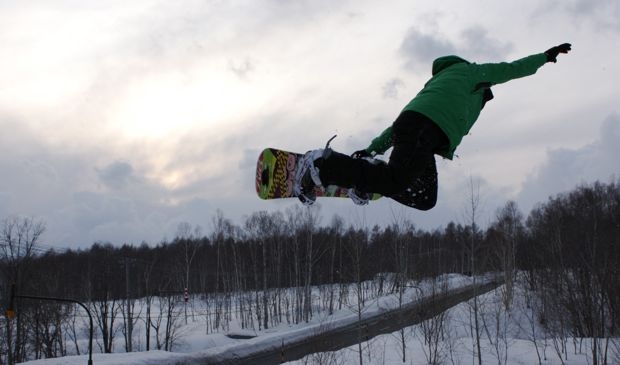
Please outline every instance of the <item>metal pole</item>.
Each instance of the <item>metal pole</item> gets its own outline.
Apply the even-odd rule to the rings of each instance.
[[[88,365],[93,365],[92,355],[93,337],[93,333],[94,329],[93,324],[93,319],[90,311],[86,305],[79,301],[72,299],[61,298],[51,297],[35,296],[27,295],[15,295],[15,297],[19,298],[39,300],[43,300],[63,302],[68,302],[77,304],[84,308],[87,313],[89,317],[90,330],[89,333],[89,352]]]

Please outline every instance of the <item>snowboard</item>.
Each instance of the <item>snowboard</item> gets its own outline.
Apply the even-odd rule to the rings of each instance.
[[[303,154],[283,150],[274,148],[265,148],[259,156],[256,169],[256,191],[259,197],[266,200],[297,197],[293,191],[293,186],[298,162]],[[329,197],[348,198],[348,189],[334,185],[330,185],[324,188],[318,187],[315,188],[315,193],[317,197]],[[373,194],[371,201],[381,198],[381,194]]]

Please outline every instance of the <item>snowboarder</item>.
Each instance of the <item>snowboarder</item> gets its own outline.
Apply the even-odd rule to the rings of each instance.
[[[536,54],[511,62],[475,64],[453,55],[438,58],[433,62],[431,78],[420,92],[407,104],[394,123],[373,140],[367,148],[355,152],[350,156],[334,151],[328,147],[307,152],[301,160],[294,187],[299,200],[306,205],[312,205],[316,199],[313,192],[315,186],[336,185],[350,189],[349,195],[356,204],[367,204],[369,193],[378,193],[392,198],[407,196],[409,206],[422,210],[429,210],[435,206],[437,198],[437,172],[434,154],[451,160],[457,147],[476,121],[485,104],[493,98],[491,86],[534,74],[546,62],[556,62],[559,53],[569,53],[572,45],[565,43],[551,48],[543,53]],[[387,164],[373,163],[371,157],[386,152],[391,146],[393,150]]]

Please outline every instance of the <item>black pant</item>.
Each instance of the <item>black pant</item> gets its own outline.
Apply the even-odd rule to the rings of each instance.
[[[448,139],[438,126],[419,112],[405,111],[397,118],[392,127],[392,135],[393,149],[388,164],[374,164],[362,159],[354,159],[346,155],[334,151],[319,164],[321,182],[325,185],[336,185],[349,188],[354,187],[363,192],[378,193],[392,198],[406,205],[422,210],[431,209],[435,205],[437,198],[437,173],[434,154],[448,145]]]

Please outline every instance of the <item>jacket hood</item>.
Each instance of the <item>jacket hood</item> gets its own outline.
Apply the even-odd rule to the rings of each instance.
[[[449,55],[451,56],[446,56],[438,58],[433,62],[432,69],[432,75],[434,76],[445,69],[455,64],[462,63],[466,63],[468,64],[471,63],[462,58],[454,55]]]

